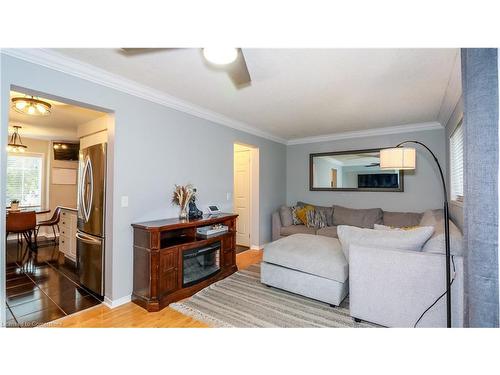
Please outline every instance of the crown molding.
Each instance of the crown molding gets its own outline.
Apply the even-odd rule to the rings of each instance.
[[[462,50],[458,49],[454,60],[453,65],[448,82],[447,86],[445,90],[440,108],[438,115],[438,121],[445,126],[447,125],[461,97],[462,93],[461,70],[461,51]]]
[[[253,135],[286,145],[291,145],[321,142],[364,137],[438,129],[444,128],[439,122],[430,122],[371,129],[338,133],[287,140],[256,128],[243,122],[235,120],[221,114],[179,99],[137,82],[51,50],[47,49],[0,49],[0,53],[76,77],[126,93],[209,121]]]
[[[323,142],[347,139],[367,137],[386,135],[422,131],[440,129],[444,129],[442,125],[438,122],[424,122],[426,123],[421,123],[401,125],[379,128],[330,134],[310,137],[292,139],[287,142],[287,145],[295,145],[302,144]]]
[[[1,53],[16,58],[73,76],[93,82],[149,101],[222,125],[279,143],[287,144],[287,140],[256,128],[243,122],[235,120],[221,114],[179,99],[147,86],[97,67],[80,61],[48,49],[1,49]]]

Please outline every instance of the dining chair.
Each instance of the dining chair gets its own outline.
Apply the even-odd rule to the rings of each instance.
[[[35,211],[25,211],[21,212],[11,212],[7,214],[6,221],[6,239],[9,233],[20,234],[24,237],[29,247],[32,251],[36,251],[37,247],[37,242],[35,234],[36,226],[36,215]]]
[[[52,228],[54,236],[54,243],[58,244],[57,243],[57,239],[56,232],[55,228],[57,227],[57,232],[60,233],[59,227],[59,223],[61,214],[61,207],[57,206],[54,211],[52,217],[48,220],[41,221],[37,224],[35,234],[35,239],[36,237],[37,239],[40,228],[45,226],[46,227],[50,226]]]

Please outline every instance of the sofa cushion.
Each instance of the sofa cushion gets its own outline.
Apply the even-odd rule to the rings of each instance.
[[[383,211],[379,208],[365,209],[353,209],[335,205],[333,207],[333,225],[346,225],[359,227],[364,228],[373,228],[374,224],[382,224]]]
[[[434,234],[425,244],[422,250],[424,252],[444,254],[446,253],[445,246],[444,221],[443,211],[438,209],[439,210],[429,210],[425,212],[419,225],[428,225],[434,227]],[[464,249],[463,236],[458,227],[449,219],[450,245],[450,252],[452,255],[463,256]]]
[[[269,244],[264,247],[263,261],[269,263],[300,271],[314,275],[337,281],[342,283],[346,281],[348,277],[348,264],[342,251],[340,242],[336,239],[327,237],[304,234],[297,234],[280,239]]]
[[[337,231],[337,226],[332,226],[328,227],[325,227],[317,230],[316,234],[333,238],[338,238]]]
[[[422,227],[407,231],[401,230],[376,230],[364,228],[359,228],[351,226],[342,225],[337,227],[338,237],[342,245],[342,248],[347,259],[349,259],[349,246],[353,244],[371,247],[376,246],[377,248],[394,249],[421,251],[424,244],[432,235],[434,231],[433,226]]]
[[[281,221],[281,225],[286,227],[289,226],[293,225],[293,221],[292,210],[290,207],[285,206],[281,206],[279,210],[280,217]]]
[[[383,211],[383,224],[387,226],[396,227],[410,227],[414,226],[419,225],[423,215],[422,213],[406,212],[395,212]]]
[[[297,205],[298,206],[312,206],[316,209],[315,210],[324,212],[327,220],[326,226],[332,226],[333,224],[333,207],[321,206],[316,205],[299,201],[298,200]]]
[[[292,226],[282,227],[280,231],[281,236],[287,236],[299,233],[311,234],[315,234],[317,229],[313,228],[308,228],[307,226],[303,225],[290,225]]]

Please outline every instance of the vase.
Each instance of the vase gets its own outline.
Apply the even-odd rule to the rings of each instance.
[[[188,209],[187,205],[185,206],[181,206],[180,208],[179,219],[182,220],[187,220],[188,218]]]

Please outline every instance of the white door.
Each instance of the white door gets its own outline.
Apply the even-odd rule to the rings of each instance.
[[[236,231],[236,244],[244,246],[250,246],[250,150],[243,151],[236,151],[234,158],[234,202],[235,212],[239,215],[237,220]]]

